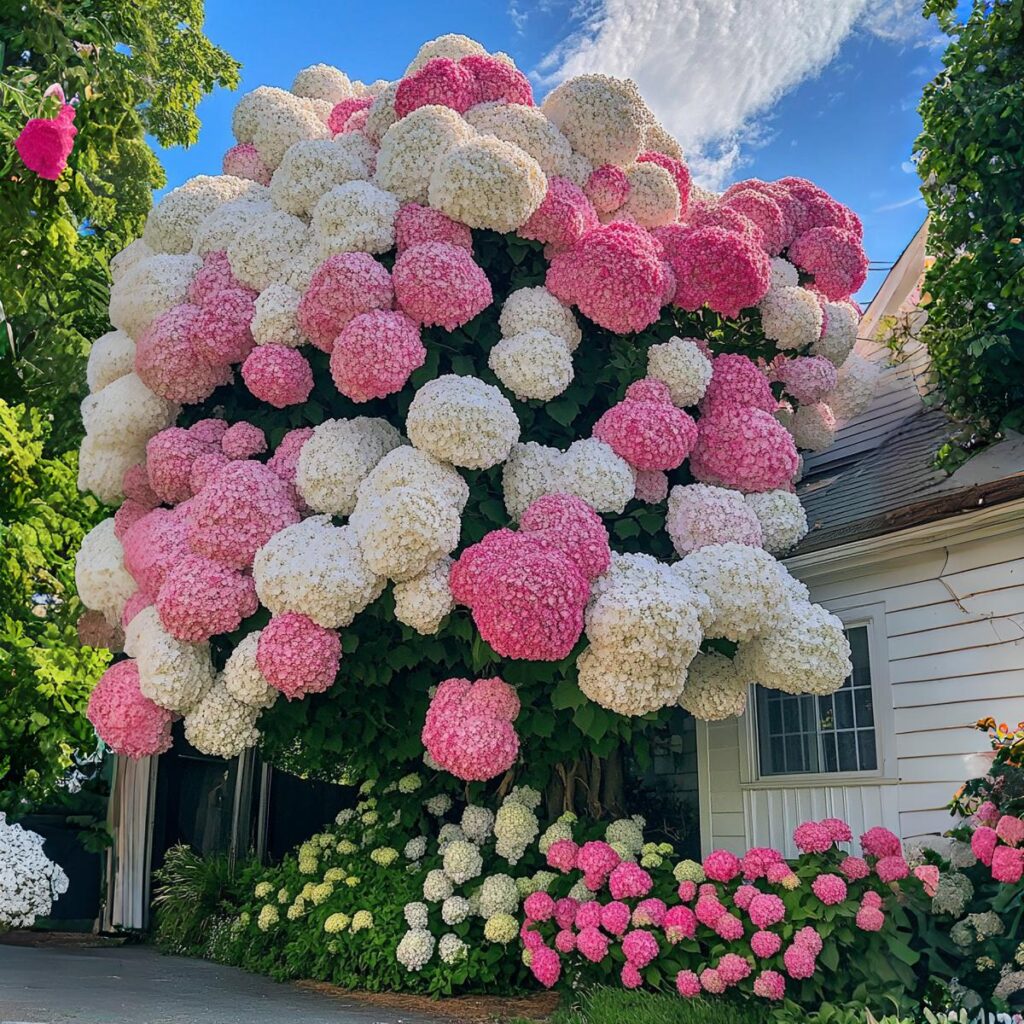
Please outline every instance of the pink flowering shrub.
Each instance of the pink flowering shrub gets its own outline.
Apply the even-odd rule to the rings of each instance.
[[[486,275],[464,247],[443,242],[432,241],[418,244],[404,250],[396,261],[392,272],[396,302],[400,309],[418,324],[443,326],[449,332],[466,323],[492,303],[491,285]]]
[[[115,752],[135,759],[162,753],[172,747],[171,726],[174,715],[141,694],[137,664],[133,659],[125,659],[116,663],[106,670],[90,694],[86,713],[101,739]]]
[[[377,310],[354,317],[342,330],[333,346],[330,359],[331,376],[340,393],[356,402],[365,402],[375,398],[383,398],[403,388],[412,372],[424,364],[426,353],[417,324],[403,312]]]
[[[74,146],[77,129],[74,124],[76,110],[71,104],[62,102],[59,112],[51,118],[37,117],[28,120],[13,144],[23,164],[42,178],[53,181],[57,180],[64,170]]]
[[[312,693],[320,693],[332,686],[342,657],[340,638],[336,631],[319,626],[305,615],[289,612],[272,618],[260,633],[257,649],[256,663],[269,684],[277,689],[290,700]]]

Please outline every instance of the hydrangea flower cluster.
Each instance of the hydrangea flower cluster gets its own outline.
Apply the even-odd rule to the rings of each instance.
[[[68,890],[68,877],[60,866],[48,858],[43,851],[43,837],[16,824],[8,824],[5,812],[0,812],[0,930],[31,927],[37,918],[48,916],[55,901]]]
[[[397,81],[365,85],[324,64],[300,70],[289,90],[259,87],[238,102],[221,174],[198,176],[160,199],[138,239],[111,262],[110,330],[89,353],[79,485],[120,508],[85,538],[76,574],[83,602],[126,630],[127,663],[105,675],[89,708],[94,724],[115,750],[138,757],[165,749],[170,717],[183,714],[188,738],[207,753],[234,754],[259,739],[259,717],[280,694],[293,701],[335,685],[346,629],[390,588],[395,618],[416,634],[435,635],[464,604],[481,639],[503,658],[556,662],[574,654],[582,693],[618,714],[641,715],[678,703],[705,718],[740,713],[742,686],[753,681],[795,692],[828,693],[843,681],[849,654],[836,620],[814,605],[773,558],[800,541],[808,526],[793,489],[801,450],[819,450],[870,397],[874,372],[853,351],[865,265],[858,218],[809,181],[741,181],[719,195],[695,187],[680,150],[630,82],[592,73],[563,81],[541,101],[512,61],[458,35],[427,42]],[[441,684],[422,733],[431,760],[465,779],[490,778],[516,760],[514,695],[483,679],[456,701],[451,680]],[[631,502],[651,505],[682,560],[672,567],[644,554],[613,555],[603,516],[632,515]],[[575,376],[581,352],[636,376],[611,390]],[[494,824],[498,842],[513,852],[533,810],[519,802]],[[560,449],[530,437],[543,416],[569,430]],[[740,643],[736,659],[697,652],[706,638]],[[734,332],[765,358],[717,349]],[[542,954],[536,968],[550,978],[554,961]]]

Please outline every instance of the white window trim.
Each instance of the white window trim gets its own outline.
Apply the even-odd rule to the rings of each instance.
[[[895,713],[889,667],[888,644],[884,602],[832,610],[845,627],[867,626],[869,661],[872,680],[872,695],[879,768],[871,771],[802,773],[760,776],[755,688],[751,686],[748,702],[748,712],[739,719],[741,726],[740,758],[741,789],[774,789],[851,785],[898,784],[895,736]]]

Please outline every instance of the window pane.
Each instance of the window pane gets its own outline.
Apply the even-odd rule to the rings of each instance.
[[[858,770],[856,736],[855,732],[841,732],[837,734],[839,771],[854,771]]]
[[[866,729],[857,731],[860,766],[860,770],[877,770],[877,761],[876,738],[873,730]]]
[[[853,710],[853,692],[845,687],[833,695],[836,717],[836,727],[840,729],[848,729],[854,727]]]

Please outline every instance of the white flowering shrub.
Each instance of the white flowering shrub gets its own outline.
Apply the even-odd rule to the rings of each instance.
[[[43,850],[43,837],[16,824],[7,824],[6,813],[0,812],[0,933],[10,929],[31,927],[39,917],[48,916],[55,901],[68,890],[68,878],[60,866],[47,858]]]

